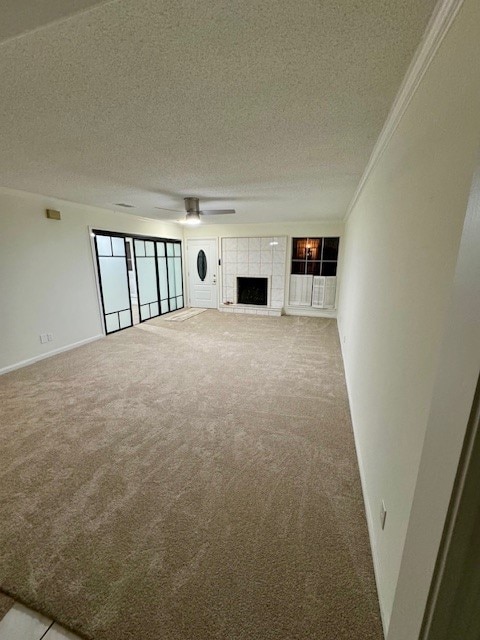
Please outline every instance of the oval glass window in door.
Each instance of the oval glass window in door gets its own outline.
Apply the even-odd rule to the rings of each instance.
[[[205,280],[207,273],[207,260],[205,252],[203,250],[199,250],[197,257],[197,269],[199,277],[202,282]]]

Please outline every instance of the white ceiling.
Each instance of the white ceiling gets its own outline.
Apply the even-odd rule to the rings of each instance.
[[[76,14],[112,0],[71,0],[67,2],[63,0],[1,0],[0,9],[0,42],[10,39],[45,26],[54,22],[64,20]]]
[[[395,95],[435,5],[435,0],[112,0],[73,0],[65,11],[64,0],[3,0],[0,7],[0,185],[114,209],[117,202],[135,204],[134,214],[172,220],[180,216],[154,207],[181,209],[183,195],[201,196],[204,208],[236,207],[238,215],[213,219],[217,222],[254,222],[282,220],[333,220],[343,218]]]

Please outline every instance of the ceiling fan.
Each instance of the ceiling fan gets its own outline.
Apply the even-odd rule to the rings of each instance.
[[[184,222],[190,225],[196,225],[201,223],[201,216],[232,214],[236,213],[235,209],[226,209],[212,210],[206,209],[200,210],[199,198],[195,197],[184,197],[186,215]]]

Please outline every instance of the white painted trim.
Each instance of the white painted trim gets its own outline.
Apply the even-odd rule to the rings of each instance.
[[[376,550],[376,539],[374,533],[374,520],[370,504],[367,496],[365,467],[361,453],[354,422],[350,389],[347,375],[345,369],[345,379],[348,399],[352,424],[353,433],[362,491],[366,515],[367,525],[371,549],[376,587],[383,630],[385,638],[387,637],[388,623],[383,602],[380,595],[379,581],[380,569],[380,560]],[[337,325],[342,355],[342,361],[345,362],[344,352],[341,333],[338,324]]]
[[[283,309],[285,309],[285,315],[293,316],[314,317],[337,318],[337,309],[323,309],[311,307],[287,306]]]
[[[82,346],[105,337],[102,333],[97,335],[77,342],[76,342],[28,359],[19,362],[0,369],[0,376],[14,370],[33,364],[36,362]]]
[[[430,65],[438,49],[451,26],[465,0],[439,0],[433,15],[428,24],[424,35],[404,78],[382,130],[376,143],[367,165],[347,211],[344,221],[348,219],[371,173],[378,163],[403,117],[419,85]]]

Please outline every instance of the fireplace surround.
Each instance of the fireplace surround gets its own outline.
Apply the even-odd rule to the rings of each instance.
[[[283,310],[285,289],[286,258],[287,238],[283,236],[278,237],[232,237],[222,238],[221,264],[222,284],[222,301],[218,309],[224,312],[276,316],[280,316]],[[266,280],[266,303],[264,299],[264,283],[261,298],[244,298],[242,292],[239,299],[238,290],[238,278],[248,278],[254,280]]]

